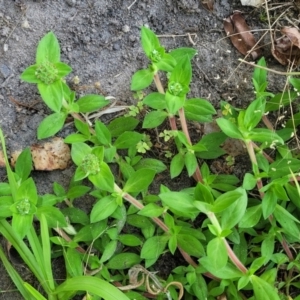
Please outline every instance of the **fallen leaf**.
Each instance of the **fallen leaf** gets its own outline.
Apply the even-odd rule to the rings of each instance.
[[[49,142],[42,144],[35,144],[30,147],[33,163],[34,169],[36,170],[49,171],[59,169],[65,169],[69,165],[71,157],[70,152],[69,146],[65,144],[62,138],[56,137]],[[14,151],[11,156],[11,165],[14,166],[18,156],[23,151]],[[0,164],[1,162],[1,155],[0,157]]]
[[[230,39],[234,46],[238,51],[244,55],[246,55],[250,53],[253,59],[257,59],[261,54],[261,50],[257,48],[254,48],[257,44],[255,39],[253,35],[250,31],[250,29],[240,11],[235,11],[229,18],[225,18],[223,23],[226,34]]]
[[[214,0],[203,0],[202,3],[203,6],[208,10],[212,12],[214,9]]]
[[[295,28],[289,27],[284,27],[280,32],[284,35],[283,36],[277,39],[274,38],[275,44],[274,43],[274,48],[271,49],[273,55],[277,61],[283,65],[287,65],[288,63],[292,63],[295,65],[299,65],[300,61],[300,35],[299,31]]]

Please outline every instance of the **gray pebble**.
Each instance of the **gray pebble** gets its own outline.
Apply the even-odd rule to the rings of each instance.
[[[113,49],[116,50],[120,50],[120,44],[118,43],[116,43],[113,45]]]
[[[3,64],[0,64],[0,72],[3,77],[6,78],[11,74],[11,70],[10,69],[7,65]]]
[[[129,32],[130,31],[130,27],[127,25],[125,25],[122,27],[122,31],[125,33]]]
[[[65,0],[68,5],[72,7],[76,5],[76,0]]]

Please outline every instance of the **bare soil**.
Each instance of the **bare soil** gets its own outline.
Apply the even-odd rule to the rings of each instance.
[[[206,10],[199,0],[138,0],[133,4],[133,0],[5,0],[0,0],[0,125],[5,133],[9,150],[22,149],[37,142],[36,131],[39,122],[50,113],[39,97],[35,86],[20,81],[19,75],[29,65],[34,64],[37,43],[47,32],[54,31],[61,45],[61,60],[72,66],[73,71],[66,81],[71,83],[73,76],[79,76],[80,83],[77,89],[78,95],[89,93],[99,93],[116,98],[119,105],[130,105],[135,103],[130,87],[131,77],[136,70],[148,66],[140,45],[140,27],[145,24],[161,37],[161,41],[169,50],[179,47],[194,47],[199,53],[193,63],[193,79],[190,96],[206,98],[218,109],[220,100],[229,101],[238,107],[245,107],[254,97],[251,81],[253,67],[245,65],[239,66],[238,60],[241,56],[226,37],[223,28],[223,18],[227,17],[236,9],[242,10],[245,14],[248,23],[252,30],[266,28],[266,24],[262,24],[259,19],[259,10],[249,7],[242,7],[239,0],[216,0],[213,12]],[[42,172],[33,172],[40,194],[52,192],[52,184],[56,181],[67,187],[73,170],[72,166],[64,171]],[[0,299],[22,299],[18,294],[0,262]],[[280,78],[270,75],[270,89],[275,92],[283,88],[284,84]],[[22,263],[17,266],[28,281],[33,282],[32,276]],[[59,135],[64,137],[74,129],[67,125]],[[5,180],[5,171],[0,169],[0,181]],[[267,55],[268,63],[278,65],[271,57]],[[238,163],[237,169],[243,169],[243,158]],[[95,87],[95,83],[100,83],[100,90]],[[261,32],[255,33],[258,38]]]

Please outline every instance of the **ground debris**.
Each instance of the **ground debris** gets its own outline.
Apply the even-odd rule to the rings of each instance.
[[[274,47],[272,49],[272,53],[274,57],[280,64],[285,65],[291,63],[294,65],[299,65],[300,59],[300,34],[297,28],[291,27],[285,27],[281,29],[281,34],[282,32],[283,36],[277,39],[274,39],[275,43],[274,42]]]
[[[244,55],[251,55],[252,59],[258,59],[261,55],[261,50],[257,48],[257,43],[253,35],[250,30],[250,29],[240,11],[236,11],[228,18],[224,19],[223,24],[226,34],[230,39],[234,46],[238,51]]]
[[[70,163],[71,158],[69,146],[64,143],[62,138],[56,137],[51,140],[51,141],[40,144],[35,144],[30,147],[34,169],[42,171],[50,171],[60,169],[65,169]],[[12,152],[11,157],[11,165],[14,166],[18,157],[23,150],[20,150]],[[2,151],[0,151],[0,167],[5,167],[5,163],[4,156]]]

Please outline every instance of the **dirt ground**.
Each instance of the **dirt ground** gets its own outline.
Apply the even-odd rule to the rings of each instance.
[[[52,30],[58,38],[62,50],[61,60],[72,66],[73,72],[66,78],[70,83],[74,76],[80,77],[80,88],[77,94],[100,93],[93,85],[100,82],[102,95],[115,97],[120,105],[134,103],[130,85],[131,76],[137,70],[147,66],[147,61],[144,56],[140,45],[139,36],[140,27],[145,24],[161,37],[161,42],[169,49],[186,46],[193,47],[199,52],[193,63],[193,79],[190,96],[209,99],[218,110],[220,100],[227,100],[239,107],[245,107],[253,98],[253,90],[251,84],[252,67],[244,65],[238,68],[240,55],[225,36],[223,28],[223,18],[227,17],[236,9],[242,10],[245,14],[248,23],[252,30],[265,28],[266,24],[259,23],[259,10],[249,7],[242,7],[239,0],[216,0],[213,12],[206,10],[199,0],[138,0],[134,3],[129,0],[0,0],[0,125],[5,133],[9,150],[21,149],[37,142],[36,131],[38,124],[50,112],[41,101],[35,86],[21,82],[19,75],[29,65],[34,63],[36,47],[40,37]],[[73,168],[62,171],[42,172],[33,172],[40,193],[51,192],[52,182],[57,181],[64,185],[68,184]],[[0,263],[0,299],[22,299],[18,295]],[[276,91],[284,86],[277,77],[270,76],[271,88]],[[65,136],[74,129],[69,125],[58,135]],[[30,282],[32,279],[30,273],[24,266],[19,266]],[[0,169],[0,181],[5,179],[5,171]],[[268,61],[278,66],[270,56]],[[262,33],[258,32],[254,34],[257,38]],[[189,33],[192,41],[188,38]]]

